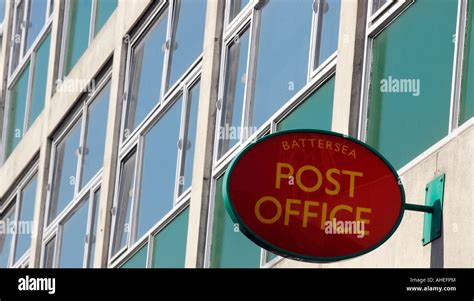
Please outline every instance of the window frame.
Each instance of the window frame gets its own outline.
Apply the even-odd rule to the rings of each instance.
[[[223,41],[221,51],[220,73],[219,78],[216,124],[216,131],[214,139],[213,166],[219,165],[225,163],[226,159],[234,154],[237,149],[241,149],[241,145],[253,137],[243,137],[242,133],[244,128],[249,128],[250,124],[251,114],[250,108],[253,101],[253,94],[255,87],[255,81],[257,69],[256,64],[259,40],[259,33],[262,23],[261,24],[262,5],[266,4],[266,0],[252,0],[231,22],[224,27]],[[229,48],[238,36],[248,29],[249,39],[249,46],[247,60],[247,67],[246,80],[242,112],[242,120],[240,125],[239,142],[219,156],[219,131],[221,124],[222,113],[225,85],[225,78],[227,66],[227,60]],[[307,79],[305,85],[299,90],[302,91],[316,79],[317,80],[321,75],[328,76],[337,61],[337,50],[325,61],[320,63],[318,67],[313,68],[316,43],[317,39],[316,34],[317,15],[312,8],[311,34],[308,48]],[[270,126],[270,121],[280,114],[281,108],[294,105],[298,93],[289,99],[265,122],[258,128],[256,132],[262,132]],[[230,0],[226,1],[225,16],[229,16],[229,6]],[[317,1],[321,0],[313,0],[313,4]]]
[[[116,172],[117,176],[115,180],[113,206],[111,209],[112,216],[111,233],[109,244],[108,261],[109,266],[114,267],[129,258],[140,248],[144,245],[145,236],[152,240],[152,233],[156,233],[167,224],[171,221],[176,212],[184,210],[189,204],[191,194],[192,184],[185,190],[180,193],[180,187],[181,168],[183,167],[184,153],[183,148],[177,148],[177,157],[172,209],[160,220],[155,223],[145,234],[140,237],[136,237],[137,233],[138,221],[136,216],[141,189],[140,185],[143,169],[146,136],[175,103],[182,97],[182,101],[180,109],[180,126],[178,143],[182,142],[184,135],[185,125],[188,121],[187,110],[190,100],[189,93],[201,80],[201,62],[188,75],[185,79],[180,82],[178,87],[168,94],[163,100],[162,104],[154,108],[149,115],[134,131],[133,134],[128,137],[126,142],[120,147]],[[116,232],[116,222],[120,193],[120,184],[124,162],[129,159],[133,152],[135,152],[135,164],[133,176],[134,188],[131,203],[131,211],[125,223],[130,225],[125,246],[118,249],[114,254],[113,249]],[[152,254],[151,248],[148,254]],[[149,243],[148,247],[153,248]]]
[[[9,57],[7,83],[5,94],[5,107],[3,119],[2,137],[5,137],[0,145],[0,163],[4,163],[8,158],[6,153],[7,143],[7,137],[10,131],[8,127],[9,114],[11,102],[11,90],[18,81],[28,65],[29,67],[28,81],[26,89],[25,109],[20,141],[32,125],[29,125],[30,111],[32,103],[32,97],[33,79],[35,74],[36,60],[37,53],[49,34],[51,36],[52,29],[53,15],[46,15],[45,23],[32,45],[22,57],[22,51],[25,47],[26,41],[26,32],[24,28],[22,30],[22,40],[20,50],[18,65],[12,71],[12,52],[14,44],[9,45],[11,50]],[[31,0],[21,0],[24,1],[29,1],[23,3],[30,3]],[[18,6],[20,2],[16,2],[14,7]],[[24,14],[26,17],[27,13],[27,9],[25,9]],[[49,6],[51,0],[47,2]],[[49,64],[48,62],[48,74],[49,72]],[[45,100],[47,99],[47,95],[45,95]],[[14,13],[16,16],[16,8]],[[13,30],[12,35],[15,34]],[[50,45],[50,52],[51,50],[51,43]]]
[[[66,76],[64,68],[66,52],[67,52],[68,33],[70,24],[69,23],[70,19],[69,18],[71,7],[71,1],[78,1],[76,0],[64,0],[64,11],[62,23],[64,25],[59,30],[61,34],[60,37],[60,49],[59,62],[57,67],[58,72],[57,79],[63,79],[70,75],[68,73]],[[90,19],[88,29],[88,39],[87,46],[85,52],[100,31],[96,33],[95,31],[96,27],[96,22],[97,12],[99,5],[99,0],[90,0],[91,4]],[[74,68],[74,64],[69,72],[70,73]]]
[[[359,108],[359,119],[357,131],[357,138],[365,142],[367,138],[368,110],[370,105],[369,92],[371,79],[373,43],[377,37],[390,23],[394,21],[406,10],[417,1],[415,0],[389,0],[380,10],[378,16],[370,16],[370,9],[367,13],[367,26],[364,56],[363,74],[361,99]],[[428,149],[411,160],[399,169],[399,174],[411,167],[422,158],[426,157],[433,150],[444,143],[444,140],[460,129],[459,118],[460,110],[462,74],[464,48],[467,19],[467,4],[466,0],[458,0],[455,37],[453,36],[454,47],[453,60],[452,79],[450,97],[450,106],[448,132],[446,136],[440,140],[436,142]]]
[[[130,140],[148,121],[152,116],[156,110],[160,110],[161,107],[166,106],[166,100],[170,98],[181,86],[184,81],[191,76],[196,68],[200,69],[201,61],[202,63],[203,52],[190,64],[186,70],[176,81],[170,85],[169,80],[171,67],[170,60],[171,52],[168,47],[165,47],[171,40],[171,36],[173,31],[172,22],[176,14],[175,3],[178,0],[164,0],[158,4],[149,15],[138,30],[134,33],[132,37],[125,35],[127,53],[123,91],[122,97],[123,101],[123,107],[121,119],[120,134],[120,138],[119,143],[120,147],[124,147]],[[160,87],[160,94],[154,106],[136,126],[125,136],[127,113],[128,109],[129,95],[131,87],[131,79],[133,75],[133,64],[132,59],[136,47],[146,40],[147,36],[154,28],[158,22],[166,22],[166,40],[163,46],[165,50],[163,57],[163,65]],[[166,19],[162,19],[164,14],[167,14]]]
[[[44,39],[47,34],[52,28],[53,17],[50,11],[51,4],[53,0],[46,0],[47,2],[45,14],[45,22],[29,49],[26,49],[27,37],[27,30],[25,24],[29,22],[29,18],[31,11],[31,6],[32,0],[16,0],[13,4],[13,18],[11,38],[13,40],[16,34],[15,29],[15,25],[18,15],[17,7],[23,2],[25,6],[23,13],[22,20],[20,24],[21,38],[18,61],[18,65],[15,67],[12,66],[14,60],[13,59],[14,51],[13,53],[14,41],[10,46],[11,50],[9,55],[8,70],[9,77],[8,86],[12,84],[13,79],[17,77],[26,64],[30,59],[32,55]]]
[[[61,249],[62,237],[62,232],[61,228],[68,219],[85,199],[89,194],[90,207],[95,197],[95,193],[101,189],[103,166],[98,169],[93,177],[86,183],[81,186],[81,178],[83,173],[84,155],[83,149],[85,146],[89,114],[88,110],[91,105],[102,96],[103,91],[111,84],[112,70],[106,71],[103,77],[99,79],[94,91],[90,93],[85,92],[80,98],[81,99],[76,112],[72,115],[63,128],[53,138],[51,142],[51,152],[49,162],[50,170],[48,174],[48,178],[46,202],[44,218],[42,222],[44,234],[41,245],[41,266],[44,267],[44,256],[46,252],[46,246],[53,237],[56,239],[53,266],[58,268]],[[74,190],[73,196],[61,211],[57,212],[54,218],[50,220],[50,210],[54,186],[53,184],[55,173],[57,150],[58,145],[63,142],[71,131],[76,125],[80,125],[80,134],[79,145],[75,152],[79,152],[76,164]],[[88,210],[88,230],[92,226],[91,207]],[[88,259],[84,258],[84,268]],[[108,103],[110,103],[112,97],[109,95]],[[89,239],[85,244],[91,244]],[[90,252],[89,246],[87,251]],[[80,120],[80,124],[76,123]]]
[[[28,170],[21,179],[18,183],[11,191],[6,200],[0,207],[0,215],[3,219],[4,214],[14,206],[14,213],[13,213],[15,221],[18,222],[20,217],[21,210],[23,205],[23,200],[22,193],[27,185],[35,178],[33,177],[38,177],[38,171],[39,163],[37,161],[30,165]],[[17,233],[12,234],[7,267],[12,268],[18,268],[28,263],[31,246],[15,261],[15,256],[17,251],[18,231]],[[37,199],[36,192],[39,190],[37,185],[35,193],[35,204]]]

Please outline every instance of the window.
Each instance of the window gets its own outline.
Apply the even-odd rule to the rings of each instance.
[[[104,155],[104,145],[107,123],[107,115],[110,92],[110,88],[108,84],[95,94],[92,101],[86,101],[81,113],[64,136],[58,139],[54,143],[54,164],[51,187],[51,196],[49,204],[48,219],[49,225],[57,216],[90,181],[97,172],[101,169]],[[89,132],[93,132],[93,135],[88,135]]]
[[[70,268],[92,267],[95,242],[95,230],[96,228],[100,191],[99,189],[89,195],[86,195],[85,199],[80,202],[71,215],[59,223],[62,236],[60,257],[59,260],[59,267]]]
[[[51,21],[49,17],[49,7],[52,0],[20,0],[15,2],[13,16],[12,47],[10,62],[10,74],[12,74],[16,69],[21,61],[28,58],[30,49],[38,43],[38,39],[43,39],[39,37],[44,35]]]
[[[67,76],[82,55],[88,47],[91,41],[100,30],[113,12],[118,4],[117,0],[68,0],[66,6],[67,13],[63,33],[65,37],[65,43],[63,47],[63,68],[61,70],[63,77]],[[93,22],[90,21],[94,18]]]
[[[289,114],[282,120],[278,123],[277,128],[280,132],[282,130],[305,129],[318,129],[330,131],[332,126],[333,101],[334,95],[334,91],[335,77],[333,77],[328,80]]]
[[[2,214],[1,223],[5,225],[6,231],[2,231],[0,234],[0,267],[4,268],[10,266],[11,259],[11,249],[12,243],[13,233],[11,233],[9,225],[15,218],[15,206],[12,206]]]
[[[46,268],[53,268],[55,265],[54,261],[56,242],[56,238],[54,237],[46,243],[44,249],[45,249],[44,253],[43,262],[43,267]]]
[[[149,267],[154,268],[184,268],[185,262],[187,235],[189,216],[189,209],[187,208],[180,212],[168,223],[159,228],[158,232],[153,234],[150,239],[146,240],[145,246],[140,244],[137,251],[127,258],[125,262],[121,266],[121,268],[145,268]]]
[[[462,77],[462,81],[461,100],[459,122],[460,124],[464,123],[471,118],[474,117],[474,84],[472,84],[474,75],[474,45],[473,10],[473,6],[474,2],[468,2],[467,19],[464,52],[463,72]]]
[[[26,254],[30,247],[31,243],[31,236],[32,232],[35,203],[36,190],[37,186],[37,177],[35,174],[28,183],[20,190],[20,194],[19,198],[20,200],[18,204],[19,208],[18,219],[18,231],[16,237],[15,249],[14,254],[14,260],[15,264],[19,260]]]
[[[0,33],[1,31],[0,37],[3,33],[3,23],[5,15],[6,4],[6,0],[0,0]]]
[[[429,0],[417,0],[399,17],[373,40],[372,67],[369,95],[367,126],[367,142],[378,150],[398,169],[406,164],[442,138],[448,133],[454,48],[453,36],[456,30],[457,1]]]
[[[320,0],[313,3],[313,10],[315,10],[316,16],[316,27],[315,36],[316,42],[314,54],[313,70],[317,69],[324,62],[337,50],[340,14],[340,10],[341,0]]]
[[[114,231],[111,249],[111,257],[132,246],[160,222],[182,205],[183,200],[189,196],[191,182],[196,131],[198,98],[199,94],[199,78],[193,77],[170,99],[164,109],[155,114],[156,122],[151,120],[139,131],[130,147],[125,148],[120,165],[120,174],[116,204],[114,208]]]
[[[331,60],[337,48],[340,0],[329,0],[321,1],[304,0],[291,3],[284,1],[252,1],[253,8],[252,13],[247,17],[239,19],[239,25],[225,30],[225,49],[224,72],[219,97],[219,140],[217,154],[217,160],[267,122],[270,118],[314,77]],[[239,1],[228,1],[227,13],[231,16],[242,7]]]
[[[40,39],[35,42],[31,53],[27,56],[25,61],[18,67],[13,75],[11,75],[8,81],[7,100],[7,114],[5,114],[6,122],[5,132],[4,159],[8,158],[20,141],[26,132],[43,110],[46,96],[46,82],[49,68],[50,34],[49,26],[47,31],[43,34]]]
[[[84,94],[85,99],[67,127],[56,136],[52,146],[52,165],[48,190],[48,209],[46,217],[43,251],[43,266],[75,268],[82,267],[92,267],[94,253],[100,195],[101,172],[103,163],[106,134],[108,107],[110,95],[110,71],[90,94]]]
[[[0,267],[20,267],[27,263],[28,259],[28,255],[31,243],[31,238],[33,227],[33,219],[35,203],[37,177],[35,172],[37,167],[36,164],[31,171],[27,173],[25,177],[19,183],[14,189],[4,206],[4,210],[0,212]]]
[[[123,132],[124,139],[128,138],[131,134],[152,110],[156,106],[162,102],[164,97],[200,56],[202,52],[206,5],[206,1],[180,0],[170,1],[170,7],[160,8],[160,14],[152,20],[151,28],[143,37],[139,36],[131,41],[129,52],[131,58],[127,74],[129,85],[126,89],[127,101],[127,106]]]

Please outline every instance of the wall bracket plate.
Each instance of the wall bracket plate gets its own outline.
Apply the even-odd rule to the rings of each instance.
[[[422,243],[424,246],[441,237],[442,231],[442,213],[444,193],[445,174],[442,174],[427,184],[426,188],[425,199],[425,205],[433,208],[431,213],[424,212],[423,234]]]

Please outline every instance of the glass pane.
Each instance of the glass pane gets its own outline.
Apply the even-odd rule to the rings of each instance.
[[[148,33],[146,38],[133,50],[132,63],[132,68],[130,81],[131,85],[128,99],[127,114],[124,136],[126,138],[145,117],[158,102],[160,100],[161,82],[164,56],[163,47],[166,40],[166,28],[167,12],[160,19],[152,30]]]
[[[319,3],[324,3],[322,9],[317,11],[318,21],[320,36],[317,38],[315,56],[314,69],[316,68],[332,55],[337,49],[338,45],[338,36],[340,16],[340,0],[322,0],[324,1]]]
[[[175,16],[173,20],[173,27],[172,40],[170,50],[170,62],[171,66],[170,75],[168,82],[168,87],[171,87],[184,73],[197,58],[202,53],[206,10],[206,1],[182,0],[177,0],[175,3]]]
[[[114,222],[115,227],[112,248],[112,254],[115,254],[127,245],[127,240],[130,230],[129,220],[130,216],[132,200],[135,187],[135,166],[136,154],[132,153],[122,165],[118,198],[118,202]]]
[[[89,201],[87,199],[82,201],[78,208],[76,209],[72,216],[67,219],[62,226],[62,237],[59,266],[66,268],[82,268],[84,261],[85,242],[87,231],[87,227],[88,207]]]
[[[56,240],[57,239],[53,238],[45,245],[44,260],[44,268],[53,268],[54,264],[54,260],[55,246]]]
[[[94,257],[95,253],[96,239],[96,233],[97,229],[98,217],[100,201],[100,189],[94,193],[94,195],[92,212],[91,229],[90,236],[91,238],[89,242],[89,253],[87,265],[89,268],[93,267]]]
[[[152,129],[146,134],[145,143],[143,169],[140,194],[140,198],[138,210],[138,239],[167,214],[173,208],[176,173],[178,147],[182,102],[181,97],[164,115]]]
[[[0,0],[0,24],[2,24],[4,19],[5,13],[5,0]]]
[[[228,49],[227,56],[225,78],[223,99],[222,100],[222,109],[220,126],[219,131],[219,147],[218,156],[219,158],[235,145],[239,140],[242,121],[242,113],[245,94],[245,90],[247,74],[247,65],[249,41],[249,34],[247,29],[240,37],[234,38],[234,43],[232,43]]]
[[[110,84],[107,84],[97,97],[89,107],[88,112],[87,130],[85,143],[84,160],[82,168],[82,173],[81,188],[85,186],[96,174],[103,165],[104,152],[107,126],[108,107],[110,95]]]
[[[314,129],[331,130],[332,124],[333,101],[334,95],[334,77],[329,80],[297,107],[278,124],[278,130],[307,129]]]
[[[47,1],[43,0],[30,0],[29,21],[27,29],[27,49],[30,49],[34,41],[35,41],[45,24],[46,15],[47,11]]]
[[[229,3],[229,22],[233,20],[242,10],[249,2],[249,0],[231,0]]]
[[[12,41],[13,47],[12,45],[11,62],[11,71],[15,70],[18,65],[20,58],[21,53],[22,35],[22,27],[24,12],[24,1],[21,1],[16,8],[12,34]]]
[[[474,8],[474,2],[470,1],[468,4],[468,13],[466,29],[466,35],[464,57],[463,67],[462,86],[461,97],[460,114],[459,123],[461,124],[465,122],[474,116],[474,31],[473,24],[474,14],[473,16]]]
[[[10,98],[8,114],[8,129],[5,153],[7,157],[11,154],[22,138],[24,134],[24,122],[26,106],[28,85],[30,71],[30,67],[29,62],[17,80],[10,91]]]
[[[10,263],[9,262],[9,258],[10,254],[13,235],[11,227],[11,223],[15,222],[15,206],[12,206],[3,216],[1,220],[4,229],[0,233],[0,268],[4,268],[9,267]]]
[[[29,112],[28,127],[35,121],[38,116],[42,111],[44,107],[45,100],[46,94],[46,84],[48,72],[49,62],[50,38],[50,33],[48,33],[46,37],[38,49],[36,54],[33,75],[32,89],[31,104]]]
[[[183,143],[184,158],[184,162],[182,162],[182,166],[183,170],[181,174],[182,178],[179,179],[180,193],[184,192],[191,186],[194,156],[196,137],[198,108],[200,91],[200,82],[199,82],[193,86],[189,92],[188,97],[188,106],[186,114],[186,130],[185,137],[186,143]]]
[[[260,266],[260,259],[261,249],[240,232],[227,213],[224,207],[224,201],[222,195],[223,178],[219,178],[216,182],[213,225],[211,255],[211,268],[255,268]]]
[[[307,83],[309,45],[312,19],[312,0],[301,0],[293,2],[281,1],[271,1],[263,7],[262,20],[259,42],[255,89],[253,108],[251,107],[252,125],[259,127],[300,89]]]
[[[454,51],[453,34],[456,29],[457,1],[431,0],[418,0],[412,5],[374,40],[371,85],[369,93],[368,127],[367,141],[384,155],[397,170],[445,136],[448,132],[452,72]]]
[[[373,1],[372,4],[372,14],[373,14],[379,10],[385,3],[387,3],[388,0],[371,0]]]
[[[107,20],[116,8],[119,1],[115,0],[99,0],[97,4],[97,9],[95,23],[95,28],[94,37],[98,33],[106,22]]]
[[[79,59],[87,48],[89,41],[89,33],[90,23],[92,4],[92,0],[82,0],[78,1],[70,1],[70,7],[68,17],[67,39],[64,60],[64,76],[67,76],[75,64]]]
[[[121,266],[121,268],[146,268],[147,262],[147,258],[148,244],[146,244],[138,250],[130,259]]]
[[[81,119],[79,119],[63,140],[57,144],[54,160],[54,171],[52,189],[52,196],[50,201],[48,219],[48,224],[66,207],[73,198],[76,182],[77,158],[78,150],[80,142],[81,123]]]
[[[16,240],[15,262],[22,257],[29,248],[30,248],[33,223],[33,219],[35,202],[37,179],[36,174],[25,187],[21,195],[20,210],[19,214],[17,239]]]
[[[181,213],[162,230],[154,237],[152,268],[184,268],[185,264],[186,248],[189,213],[189,209],[186,209]]]

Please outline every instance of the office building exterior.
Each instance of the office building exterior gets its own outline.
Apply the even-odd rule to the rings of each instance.
[[[474,267],[474,59],[473,18],[474,0],[80,0],[1,0],[0,107],[0,267],[48,267],[159,268],[163,267],[212,268],[236,267],[265,268],[292,267]],[[445,174],[442,238],[422,246],[423,213],[407,211],[397,232],[378,249],[357,258],[329,264],[307,263],[286,259],[262,249],[247,239],[225,211],[222,194],[223,175],[237,154],[256,139],[279,130],[302,129],[332,130],[357,138],[376,148],[389,160],[402,178],[408,203],[425,204],[425,186],[437,176]]]

